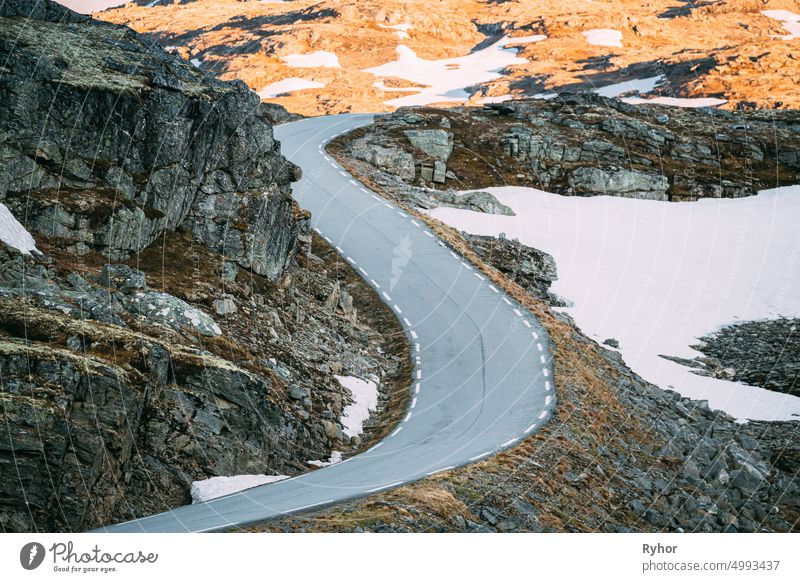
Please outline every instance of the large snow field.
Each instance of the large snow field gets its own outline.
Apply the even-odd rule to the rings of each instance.
[[[501,216],[443,207],[432,210],[429,215],[468,233],[497,236],[501,233],[554,255],[559,275],[551,290],[575,305],[565,309],[587,335],[599,341],[616,338],[625,362],[646,380],[691,398],[708,400],[710,407],[724,411],[738,419],[800,420],[800,398],[732,382],[699,376],[684,366],[662,358],[660,354],[689,358],[701,355],[690,347],[698,338],[736,321],[800,316],[800,185],[761,192],[758,196],[739,199],[707,199],[692,203],[670,203],[603,196],[591,197],[567,197],[523,187],[488,188],[501,202],[511,207],[517,216]]]

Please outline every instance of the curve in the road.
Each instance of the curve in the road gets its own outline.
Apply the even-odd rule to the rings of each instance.
[[[398,486],[481,459],[512,446],[546,422],[554,406],[548,338],[538,322],[441,241],[426,226],[395,205],[363,187],[325,152],[325,145],[336,136],[371,122],[371,115],[342,115],[307,119],[275,128],[284,154],[303,169],[303,177],[294,187],[294,196],[302,206],[312,211],[314,229],[342,255],[392,308],[407,332],[415,362],[410,407],[404,419],[388,437],[367,451],[338,464],[275,483],[101,529],[118,532],[192,532],[220,530],[307,510]]]

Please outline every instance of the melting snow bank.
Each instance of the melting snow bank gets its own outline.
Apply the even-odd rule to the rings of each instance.
[[[777,20],[782,22],[784,27],[790,34],[780,37],[784,40],[791,40],[796,38],[800,38],[800,15],[786,10],[765,10],[760,12],[765,16],[772,19]]]
[[[28,231],[21,225],[6,206],[0,202],[0,240],[7,245],[16,249],[25,254],[30,254],[33,252],[40,253],[36,246],[35,241]]]
[[[341,385],[350,391],[354,402],[344,408],[341,419],[344,434],[349,437],[357,436],[363,433],[363,424],[369,417],[371,412],[377,410],[378,398],[378,387],[376,382],[371,380],[364,380],[349,376],[335,376]]]
[[[429,86],[412,95],[405,96],[386,101],[388,105],[398,106],[425,105],[436,102],[457,102],[466,101],[471,95],[465,90],[471,86],[502,77],[501,71],[509,65],[526,63],[528,60],[516,56],[518,49],[510,46],[543,40],[544,34],[513,38],[504,37],[490,46],[461,57],[437,60],[426,60],[418,57],[414,51],[407,46],[402,44],[397,47],[397,60],[364,71],[383,77],[396,77],[419,84]]]
[[[332,451],[330,457],[328,461],[314,460],[307,461],[307,464],[314,466],[321,467],[319,468],[325,467],[336,464],[342,461],[342,453],[338,451]]]
[[[583,32],[583,34],[589,44],[594,45],[601,46],[622,47],[622,34],[620,31],[612,29],[593,29]]]
[[[256,93],[263,99],[273,98],[280,95],[306,89],[324,88],[326,84],[297,77],[291,77],[269,84]]]
[[[687,98],[665,97],[642,98],[640,97],[629,97],[620,99],[626,103],[635,105],[642,104],[655,104],[689,108],[712,107],[716,107],[726,103],[727,100],[715,98]]]
[[[512,207],[517,216],[492,215],[445,207],[429,211],[432,216],[468,233],[497,236],[500,232],[554,256],[559,276],[551,291],[571,301],[574,307],[564,309],[587,335],[601,341],[607,338],[617,338],[624,361],[646,380],[690,398],[708,400],[709,406],[742,420],[800,420],[800,397],[693,374],[687,367],[662,358],[661,354],[689,359],[702,355],[689,347],[701,337],[734,322],[800,316],[800,229],[800,185],[761,192],[758,196],[739,199],[706,199],[691,203],[671,203],[600,196],[587,198],[559,196],[530,188],[512,187],[487,189],[502,203]]]
[[[341,68],[337,55],[328,51],[316,51],[316,52],[305,54],[291,54],[282,58],[288,66],[303,68],[323,67],[334,68]]]
[[[272,476],[262,475],[239,475],[235,476],[221,476],[193,482],[191,486],[191,495],[193,504],[204,502],[212,499],[258,486],[283,480],[290,478],[285,475]]]
[[[652,91],[660,84],[665,81],[665,77],[661,75],[651,77],[621,82],[609,85],[595,89],[593,92],[603,97],[613,98],[623,94],[631,92],[646,93]]]

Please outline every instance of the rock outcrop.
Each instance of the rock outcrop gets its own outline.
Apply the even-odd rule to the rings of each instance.
[[[49,1],[6,0],[0,7],[0,50],[5,68],[0,80],[0,99],[5,105],[0,111],[0,160],[0,200],[21,217],[27,229],[60,240],[80,255],[92,250],[118,261],[146,247],[165,231],[185,226],[194,232],[197,238],[242,266],[276,281],[293,257],[296,234],[307,228],[291,201],[288,185],[299,177],[299,169],[281,156],[269,122],[262,116],[259,98],[240,82],[223,82],[206,76],[195,67],[143,40],[128,28],[91,20]]]
[[[691,359],[686,359],[664,356],[669,359],[691,367],[695,373],[743,383],[793,395],[800,395],[800,319],[777,318],[769,320],[747,321],[724,327],[717,332],[700,338],[700,343],[690,346],[704,355]]]
[[[408,186],[444,191],[455,188],[466,190],[502,185],[533,186],[556,194],[585,196],[604,195],[676,202],[709,198],[734,198],[753,195],[760,189],[793,184],[800,180],[800,118],[797,111],[738,113],[708,109],[694,110],[630,104],[593,95],[565,94],[558,99],[507,101],[501,107],[440,109],[432,108],[402,108],[376,118],[376,123],[347,138],[391,151],[393,156],[412,155],[419,170],[413,176],[364,156],[346,154],[372,164],[382,175],[384,183],[400,177]],[[447,119],[448,130],[442,129],[442,118]]]
[[[462,231],[461,235],[484,262],[497,269],[519,285],[534,297],[556,305],[562,303],[559,299],[550,293],[550,286],[557,278],[557,270],[555,261],[551,255],[540,250],[522,244],[516,239],[510,240],[503,236],[497,238],[490,236],[472,235]]]

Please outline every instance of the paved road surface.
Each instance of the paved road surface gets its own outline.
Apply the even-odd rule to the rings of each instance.
[[[303,168],[304,178],[294,186],[295,198],[313,213],[314,226],[361,274],[396,312],[408,335],[415,360],[412,404],[404,420],[388,437],[368,451],[333,466],[203,503],[104,528],[116,532],[196,532],[223,529],[302,511],[396,487],[431,474],[475,461],[510,447],[545,423],[555,403],[547,339],[539,324],[476,271],[438,241],[426,227],[384,199],[367,190],[324,153],[324,144],[336,135],[372,121],[369,115],[343,115],[307,119],[275,128],[285,155]]]

